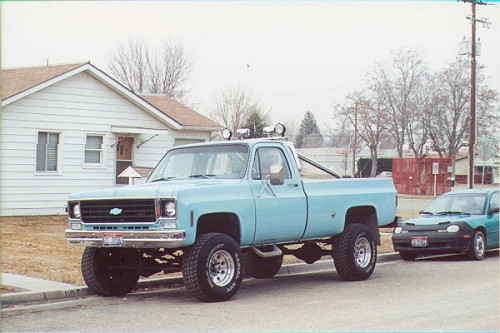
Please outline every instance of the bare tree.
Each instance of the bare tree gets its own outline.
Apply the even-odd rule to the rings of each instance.
[[[243,87],[232,87],[222,90],[215,94],[215,99],[214,106],[210,109],[210,114],[213,119],[228,128],[235,133],[237,129],[241,127],[241,126],[252,112],[258,112],[266,117],[266,113],[262,111],[264,109],[260,104],[259,100]]]
[[[120,44],[112,55],[108,63],[109,72],[120,82],[133,91],[140,94],[149,93],[163,94],[174,99],[182,99],[188,91],[183,87],[189,77],[192,65],[191,59],[186,53],[183,47],[180,43],[165,42],[163,46],[160,50],[150,49],[142,38],[138,37],[133,37]]]
[[[369,89],[375,92],[380,97],[389,116],[387,119],[387,128],[394,139],[396,143],[396,148],[400,157],[402,157],[411,120],[419,108],[418,97],[423,83],[422,79],[427,71],[427,69],[417,51],[401,49],[394,54],[390,66],[386,66],[379,62],[375,64],[375,68],[368,74],[368,79]],[[381,105],[379,101],[376,105]]]
[[[347,96],[350,106],[342,108],[339,115],[350,122],[354,126],[358,136],[363,140],[366,145],[370,150],[370,155],[372,163],[372,167],[370,175],[372,177],[376,176],[377,172],[377,165],[378,153],[384,134],[386,130],[385,125],[387,121],[387,111],[382,97],[377,95],[377,91],[352,93]]]
[[[434,107],[428,123],[429,132],[434,150],[442,157],[451,157],[453,162],[460,148],[468,146],[470,123],[470,78],[468,61],[458,58],[435,76],[436,80],[434,100]],[[476,107],[478,135],[488,137],[495,134],[499,125],[498,100],[498,92],[492,90],[483,84],[485,78],[478,74],[477,79],[478,102]]]

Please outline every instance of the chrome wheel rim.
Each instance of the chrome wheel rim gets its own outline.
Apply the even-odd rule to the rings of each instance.
[[[372,258],[371,245],[367,238],[363,237],[359,237],[356,241],[354,249],[354,254],[356,265],[359,267],[364,268],[368,266]]]
[[[475,250],[476,254],[478,257],[482,257],[484,255],[485,251],[485,243],[484,238],[482,234],[478,233],[476,236],[475,241]]]
[[[235,265],[234,261],[232,257],[227,251],[223,250],[218,250],[210,257],[209,264],[209,275],[211,280],[216,286],[221,287],[225,286],[231,282],[234,276],[235,272]]]

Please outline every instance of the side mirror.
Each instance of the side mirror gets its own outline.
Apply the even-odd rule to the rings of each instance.
[[[270,170],[270,183],[273,185],[283,185],[284,183],[285,178],[285,174],[283,166],[279,165],[271,165]]]

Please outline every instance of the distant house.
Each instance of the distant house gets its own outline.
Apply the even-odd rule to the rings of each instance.
[[[2,100],[0,155],[0,216],[63,214],[68,193],[127,184],[129,180],[116,177],[129,166],[133,166],[142,175],[147,175],[149,170],[153,168],[168,148],[182,144],[209,141],[213,131],[220,129],[220,125],[189,108],[165,96],[140,96],[130,91],[101,70],[89,63],[78,64],[10,69],[2,70],[1,96]]]
[[[500,160],[498,154],[495,154],[485,161],[480,159],[477,155],[474,159],[474,180],[475,184],[499,184],[500,180]],[[469,171],[469,157],[463,157],[456,160],[455,165],[455,179],[457,183],[467,184],[468,175]]]

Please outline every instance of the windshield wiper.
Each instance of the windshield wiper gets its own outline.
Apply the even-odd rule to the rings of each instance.
[[[189,176],[190,180],[192,178],[200,178],[209,179],[214,177],[217,175],[209,174],[196,174],[198,175],[193,175]]]
[[[470,215],[470,213],[458,211],[442,211],[444,212],[439,212],[435,214],[442,215]]]
[[[418,213],[423,214],[427,214],[432,215],[435,214],[429,211],[423,210],[422,210]]]
[[[171,176],[173,177],[168,177],[160,178],[150,181],[152,182],[167,181],[168,181],[172,180],[178,177]]]

